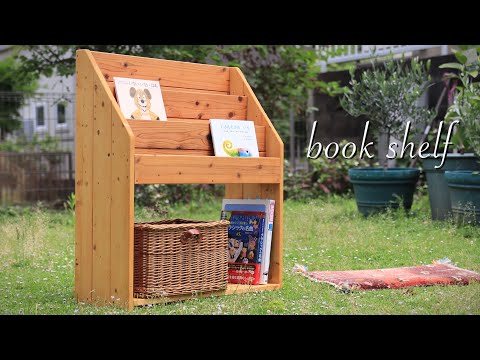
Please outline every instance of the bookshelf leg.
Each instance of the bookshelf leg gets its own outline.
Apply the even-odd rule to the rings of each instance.
[[[274,223],[273,230],[271,252],[271,258],[269,274],[269,283],[282,284],[283,254],[283,184],[263,184],[261,187],[261,194],[262,198],[274,199],[275,201]]]

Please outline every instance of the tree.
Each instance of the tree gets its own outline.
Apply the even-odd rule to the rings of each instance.
[[[387,153],[388,143],[391,135],[399,137],[405,129],[407,122],[411,123],[413,130],[415,123],[424,124],[435,115],[433,111],[418,106],[418,100],[430,83],[430,78],[428,74],[429,61],[425,64],[413,57],[408,63],[403,57],[401,61],[395,61],[391,57],[382,67],[376,66],[361,73],[359,82],[355,79],[354,70],[350,72],[351,77],[350,86],[346,91],[340,102],[344,110],[356,118],[363,115],[368,117],[377,141],[383,133],[387,136],[387,143],[382,153]],[[385,167],[387,166],[387,158],[380,159],[380,163]]]
[[[291,106],[299,118],[306,114],[308,90],[325,84],[317,79],[320,69],[316,64],[318,57],[314,49],[310,47],[290,45],[158,45],[43,45],[35,46],[31,45],[22,47],[26,52],[18,56],[24,73],[50,76],[55,72],[59,75],[72,75],[75,71],[75,50],[81,48],[90,50],[125,54],[184,61],[233,66],[237,66],[241,68],[267,113],[274,122],[282,137],[287,141],[288,127],[288,111]]]
[[[37,84],[33,75],[20,70],[20,66],[15,60],[13,56],[0,61],[0,91],[1,95],[0,102],[0,140],[4,140],[7,134],[12,132],[21,126],[19,110],[27,97],[35,91]]]

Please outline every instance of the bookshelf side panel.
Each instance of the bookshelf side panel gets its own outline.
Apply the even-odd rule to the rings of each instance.
[[[110,288],[111,296],[114,296],[113,301],[131,310],[133,306],[133,248],[134,226],[134,163],[133,159],[134,147],[133,141],[125,130],[125,126],[122,121],[117,112],[112,107],[111,127],[112,125],[112,152],[111,157],[112,165],[111,182],[112,186],[111,213],[111,241],[110,245],[111,253],[111,279]]]
[[[247,113],[247,119],[254,121],[256,125],[265,126],[265,148],[267,157],[276,157],[281,159],[279,171],[280,183],[274,184],[242,184],[242,191],[241,193],[243,198],[254,198],[258,196],[262,198],[268,198],[276,200],[274,220],[274,228],[272,236],[271,258],[269,274],[269,283],[282,284],[283,258],[283,179],[284,157],[284,145],[270,120],[266,114],[253,91],[239,68],[230,68],[230,94],[237,95],[247,96],[248,100]],[[234,193],[234,189],[227,189],[226,194]],[[236,190],[238,194],[241,191]]]
[[[75,195],[76,199],[75,214],[76,218],[75,231],[75,295],[78,300],[83,302],[91,300],[92,280],[92,223],[93,201],[92,197],[93,177],[93,103],[94,99],[93,88],[94,75],[85,51],[78,51],[76,55],[76,112],[75,137],[76,145],[75,168]]]
[[[111,116],[112,108],[104,92],[100,80],[97,75],[94,79],[94,147],[93,170],[93,201],[94,205],[93,212],[93,277],[92,284],[93,296],[99,305],[105,305],[111,301],[110,286],[111,269],[110,264],[111,218],[111,210],[112,188],[111,183],[112,165],[111,161],[112,143],[112,137]]]
[[[90,229],[92,234],[91,251],[91,297],[87,300],[98,305],[116,304],[131,310],[133,306],[133,230],[134,214],[133,210],[134,194],[134,166],[133,162],[134,150],[134,137],[127,121],[121,114],[120,109],[91,53],[85,49],[77,52],[86,59],[88,73],[91,74],[92,82],[91,87],[87,88],[86,94],[92,98],[92,110],[90,118],[91,130],[92,155],[90,161],[92,171]]]

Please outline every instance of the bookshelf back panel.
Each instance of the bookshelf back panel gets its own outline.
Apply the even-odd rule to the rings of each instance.
[[[162,88],[162,92],[167,118],[180,118],[189,119],[208,120],[212,118],[239,120],[247,120],[247,98],[242,96],[217,94],[216,93],[197,91],[188,91],[181,89],[172,90],[172,88]],[[111,89],[115,95],[115,91]]]
[[[229,67],[182,62],[116,54],[111,54],[96,52],[91,52],[104,77],[108,81],[113,81],[113,76],[151,80],[159,80],[162,87],[169,87],[215,91],[228,94],[229,90]]]
[[[167,154],[204,155],[214,155],[210,131],[209,120],[198,120],[170,118],[168,121],[130,120],[128,122],[135,138],[135,144],[136,152],[146,153],[140,149],[148,149],[153,150],[149,153]],[[255,126],[258,147],[261,156],[265,154],[266,145],[265,142],[265,126]],[[171,150],[166,152],[156,151],[160,149]]]
[[[245,120],[247,115],[247,98],[243,96],[231,95],[226,95],[203,93],[198,93],[186,91],[163,90],[162,93],[166,110],[167,118],[180,118],[191,119],[208,120],[212,118],[223,119],[232,119]]]
[[[162,90],[183,91],[188,91],[192,93],[204,93],[211,94],[228,95],[228,93],[224,91],[207,90],[203,89],[188,89],[176,87],[165,86],[161,86]],[[116,96],[115,91],[115,83],[112,81],[107,81],[107,84],[110,90],[114,96]]]

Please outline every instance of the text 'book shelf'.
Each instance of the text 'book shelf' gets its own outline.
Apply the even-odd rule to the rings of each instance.
[[[198,295],[175,296],[170,298],[146,299],[135,298],[133,290],[134,184],[225,184],[225,198],[268,198],[276,200],[268,285],[247,285],[229,284],[225,291],[200,294],[199,296],[219,295],[277,289],[282,285],[283,199],[283,143],[240,70],[235,68],[78,50],[76,68],[76,238],[75,295],[79,301],[97,304],[113,304],[129,309],[135,306],[185,299]],[[113,76],[160,81],[168,121],[129,120],[124,117],[115,98]],[[209,118],[232,119],[254,120],[260,158],[214,157],[209,125]]]

